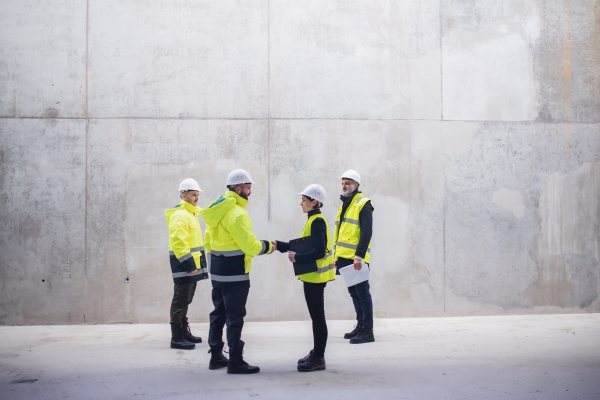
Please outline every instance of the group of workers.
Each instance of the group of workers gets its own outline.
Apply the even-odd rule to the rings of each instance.
[[[312,250],[302,253],[292,252],[288,242],[260,240],[252,233],[252,222],[246,209],[252,190],[252,179],[247,171],[237,168],[228,175],[226,183],[227,191],[204,209],[198,207],[200,187],[196,180],[189,178],[180,183],[179,190],[181,202],[173,208],[165,211],[169,232],[170,263],[174,284],[174,292],[170,310],[171,349],[192,349],[203,340],[192,334],[187,316],[188,305],[192,302],[198,281],[210,277],[212,284],[212,298],[214,309],[210,314],[209,343],[211,356],[209,366],[211,370],[227,367],[227,374],[250,374],[260,372],[260,367],[249,365],[243,358],[244,342],[241,337],[250,285],[251,259],[255,256],[274,253],[275,249],[286,254],[290,261],[302,264],[316,262],[318,271],[299,275],[298,279],[303,282],[305,299],[312,322],[314,347],[306,356],[298,360],[297,370],[303,372],[324,370],[326,366],[324,354],[328,336],[324,307],[324,290],[328,282],[334,280],[340,268],[351,266],[357,270],[369,265],[374,206],[359,190],[360,176],[355,170],[347,170],[341,177],[342,192],[341,199],[342,203],[337,212],[332,246],[329,227],[320,210],[327,199],[324,187],[312,183],[300,193],[302,211],[309,215],[300,237],[311,237]],[[352,331],[343,336],[353,344],[373,342],[373,310],[369,280],[348,287],[356,313],[357,324]],[[223,330],[226,325],[229,360],[223,353]],[[206,223],[206,233],[203,241],[199,215]]]

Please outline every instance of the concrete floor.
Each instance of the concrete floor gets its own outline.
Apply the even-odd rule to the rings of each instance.
[[[251,376],[226,375],[225,370],[209,371],[206,342],[191,351],[177,351],[169,348],[169,325],[0,326],[0,399],[168,399],[241,398],[275,399],[320,398],[335,399],[506,399],[600,399],[600,314],[556,315],[399,319],[381,319],[376,321],[376,343],[353,346],[340,337],[353,326],[351,321],[330,321],[326,372],[298,373],[294,364],[311,348],[310,322],[247,323],[244,330],[247,361],[261,367],[261,373]],[[192,324],[192,331],[206,339],[208,324]]]

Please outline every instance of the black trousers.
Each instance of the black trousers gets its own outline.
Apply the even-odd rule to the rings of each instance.
[[[231,360],[241,357],[243,349],[244,343],[241,339],[242,330],[244,323],[243,319],[246,314],[246,304],[249,291],[249,288],[241,288],[232,290],[228,290],[219,288],[212,288],[212,300],[215,308],[210,314],[210,324],[208,344],[212,348],[222,349],[224,344],[223,341],[223,327],[227,324],[227,339]]]
[[[304,294],[310,316],[312,321],[314,348],[313,349],[315,357],[324,357],[325,350],[328,336],[328,331],[325,317],[324,302],[324,290],[327,283],[314,283],[304,282]]]
[[[370,290],[370,285],[368,280],[347,288],[350,294],[354,305],[357,317],[357,323],[369,329],[373,329],[373,305]]]
[[[170,323],[173,325],[181,325],[182,321],[187,315],[188,306],[192,301],[196,290],[197,282],[192,282],[190,283],[174,284],[174,293],[170,310]]]

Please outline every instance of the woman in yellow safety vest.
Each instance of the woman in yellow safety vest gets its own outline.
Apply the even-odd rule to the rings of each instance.
[[[329,229],[327,223],[320,210],[326,199],[326,193],[322,186],[312,183],[301,192],[301,205],[303,212],[308,214],[308,220],[303,229],[301,237],[312,237],[313,250],[303,253],[295,253],[290,250],[289,243],[277,241],[277,250],[288,253],[288,257],[291,262],[304,263],[316,262],[319,271],[299,275],[298,278],[303,281],[305,298],[311,319],[312,318],[314,347],[308,355],[298,361],[297,369],[302,372],[321,370],[326,368],[324,355],[328,333],[324,308],[324,290],[327,282],[335,279],[335,270],[333,266],[332,251]]]

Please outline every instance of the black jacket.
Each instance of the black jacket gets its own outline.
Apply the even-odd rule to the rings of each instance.
[[[317,218],[312,221],[311,230],[311,235],[313,247],[313,250],[303,253],[296,253],[295,258],[297,263],[309,263],[321,259],[325,256],[327,245],[327,230],[325,222],[322,218]],[[284,242],[276,241],[278,250],[283,253],[290,250],[289,242]],[[309,218],[317,214],[321,214],[321,210],[313,210],[307,213]]]

